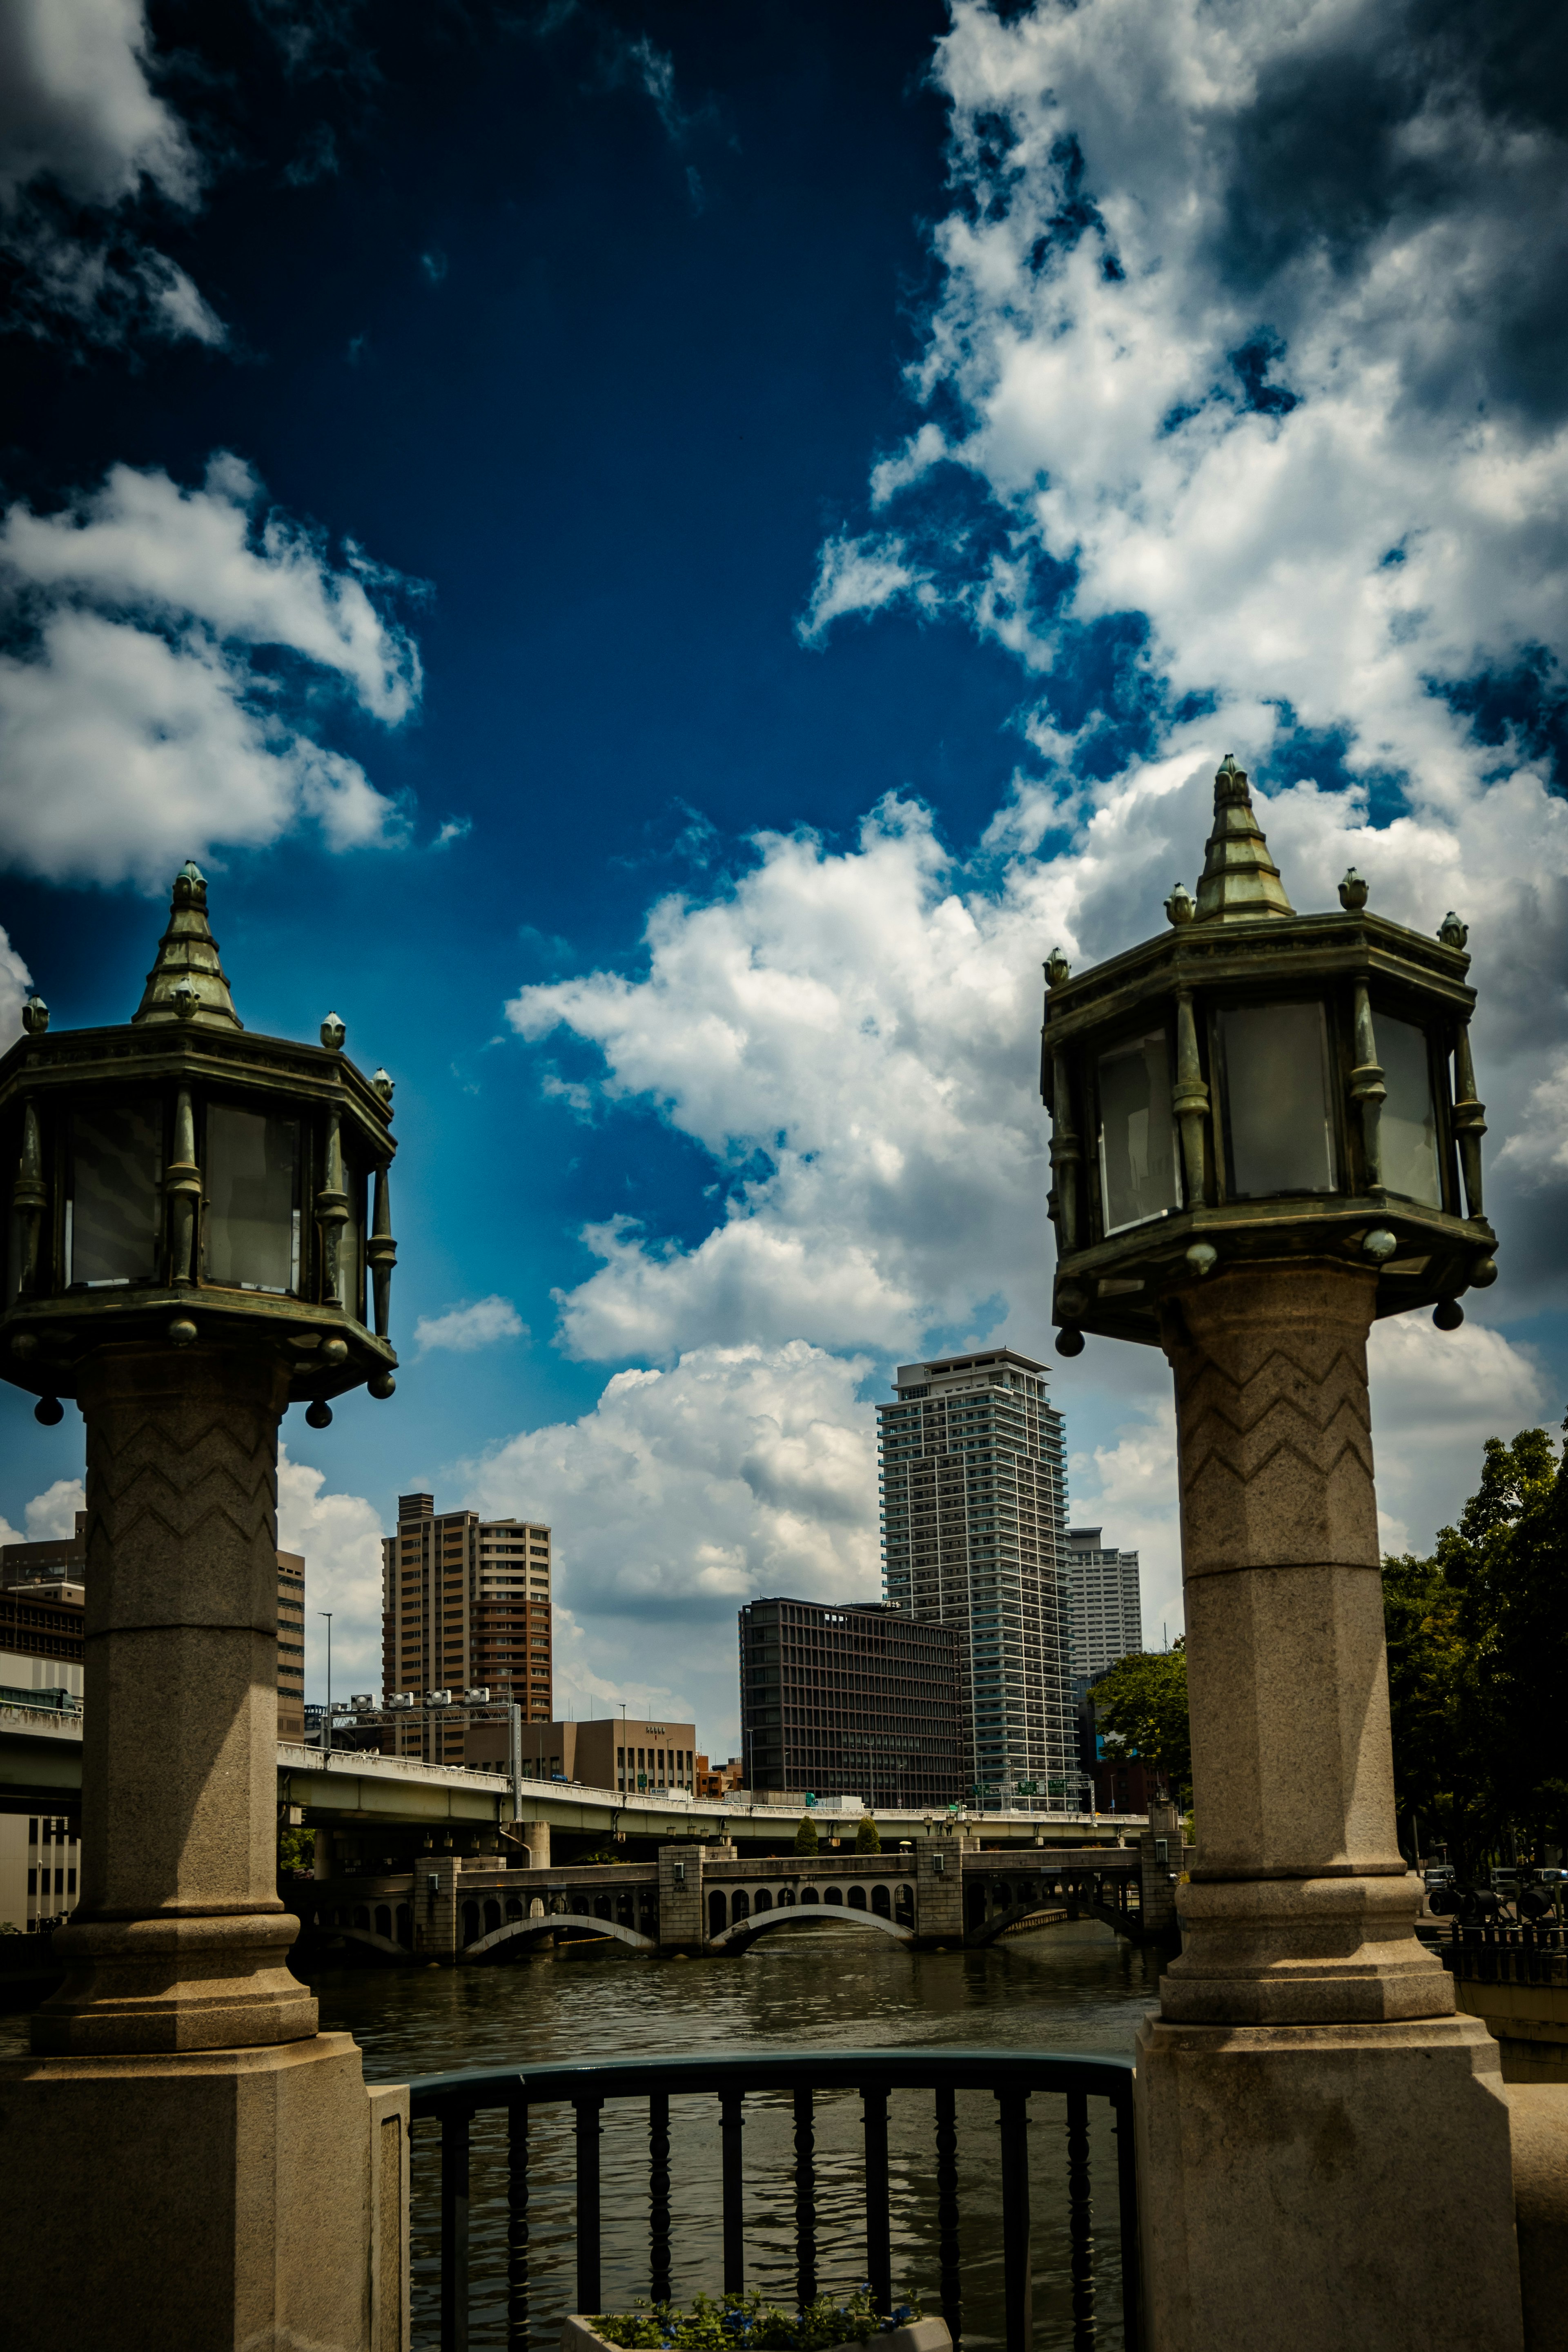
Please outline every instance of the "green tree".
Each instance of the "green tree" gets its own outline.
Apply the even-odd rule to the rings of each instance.
[[[315,1834],[308,1829],[283,1827],[279,1831],[278,1846],[278,1868],[279,1875],[314,1869]]]
[[[1091,1689],[1100,1735],[1138,1758],[1167,1785],[1179,1804],[1190,1801],[1192,1761],[1187,1696],[1187,1675],[1184,1636],[1167,1652],[1133,1653],[1119,1661]]]
[[[1384,1557],[1383,1580],[1396,1811],[1402,1848],[1413,1858],[1438,1839],[1465,1852],[1476,1835],[1477,1793],[1468,1755],[1462,1751],[1458,1716],[1467,1654],[1458,1622],[1458,1599],[1436,1559],[1407,1555]]]
[[[881,1852],[881,1842],[876,1822],[872,1815],[867,1814],[862,1816],[857,1829],[855,1843],[855,1852],[864,1853],[874,1853]]]
[[[811,1811],[806,1811],[803,1815],[795,1835],[795,1851],[801,1854],[816,1854],[818,1850],[818,1835],[815,1820]]]
[[[1510,1445],[1488,1439],[1480,1483],[1456,1528],[1439,1531],[1436,1560],[1456,1598],[1455,1624],[1462,1650],[1456,1711],[1458,1751],[1471,1781],[1470,1817],[1481,1841],[1489,1849],[1511,1827],[1532,1851],[1547,1839],[1560,1843],[1568,1825],[1568,1780],[1562,1730],[1568,1715],[1568,1460],[1543,1429],[1521,1432]]]

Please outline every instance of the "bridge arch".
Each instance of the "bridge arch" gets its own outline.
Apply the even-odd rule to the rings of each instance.
[[[530,1940],[565,1928],[583,1927],[596,1935],[618,1939],[635,1950],[656,1951],[657,1940],[616,1921],[572,1913],[510,1922],[468,1946],[460,1956],[465,1961],[486,1955],[509,1943]]]
[[[710,1937],[710,1949],[745,1942],[762,1934],[790,1925],[839,1924],[857,1929],[870,1927],[905,1942],[913,1941],[913,1929],[874,1913],[820,1904],[808,1907],[804,1906],[779,1908],[738,1923]]]

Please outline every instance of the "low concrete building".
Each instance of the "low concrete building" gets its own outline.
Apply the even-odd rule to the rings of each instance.
[[[617,1710],[613,1717],[583,1722],[526,1722],[523,1726],[522,1772],[527,1779],[560,1779],[603,1790],[637,1793],[696,1793],[695,1724],[654,1721]],[[465,1738],[465,1761],[470,1764],[505,1767],[509,1727],[495,1717],[472,1724]]]

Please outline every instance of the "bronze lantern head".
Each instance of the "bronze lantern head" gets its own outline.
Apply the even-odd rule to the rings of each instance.
[[[1195,902],[1179,882],[1165,904],[1171,929],[1075,978],[1058,948],[1047,962],[1041,1089],[1052,1118],[1050,1211],[1058,1248],[1054,1302],[1061,1353],[1079,1353],[1085,1331],[1158,1344],[1163,1317],[1180,1311],[1181,1292],[1228,1265],[1325,1256],[1375,1269],[1379,1316],[1431,1304],[1441,1329],[1461,1323],[1460,1292],[1495,1280],[1495,1234],[1482,1213],[1483,1107],[1477,1099],[1467,1025],[1474,1006],[1463,924],[1451,913],[1430,940],[1368,910],[1368,885],[1352,868],[1339,887],[1340,911],[1299,916],[1289,904],[1251,803],[1247,777],[1228,754],[1215,777],[1215,818]]]
[[[87,1356],[119,1346],[248,1345],[277,1350],[286,1367],[289,1400],[310,1402],[313,1426],[331,1419],[326,1400],[363,1383],[378,1398],[393,1393],[397,1359],[387,1337],[394,1261],[387,1176],[393,1156],[390,1097],[342,1055],[342,1026],[320,1046],[252,1034],[241,1025],[207,921],[205,877],[190,863],[175,877],[170,918],[138,1009],[125,1026],[51,1032],[41,999],[25,1008],[23,1036],[0,1061],[0,1147],[14,1171],[5,1307],[0,1318],[0,1375],[40,1396],[39,1419],[57,1422]]]

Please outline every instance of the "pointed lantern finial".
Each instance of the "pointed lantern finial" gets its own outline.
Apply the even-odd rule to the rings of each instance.
[[[169,921],[132,1023],[204,1023],[241,1029],[206,917],[206,880],[194,862],[187,861],[174,879]]]
[[[1283,889],[1279,870],[1269,857],[1266,840],[1251,805],[1247,776],[1227,751],[1215,780],[1215,816],[1197,897],[1195,920],[1228,922],[1291,916],[1295,912]]]

